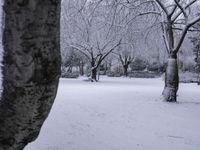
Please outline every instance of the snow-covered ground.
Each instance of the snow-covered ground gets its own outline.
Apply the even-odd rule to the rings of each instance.
[[[200,150],[200,87],[195,84],[181,84],[179,90],[178,103],[168,103],[160,101],[160,97],[163,87],[163,82],[161,78],[155,79],[140,79],[118,78],[111,78],[103,77],[100,82],[96,83],[87,82],[82,79],[62,79],[61,78],[57,97],[52,110],[42,129],[40,136],[35,142],[27,146],[24,150]]]

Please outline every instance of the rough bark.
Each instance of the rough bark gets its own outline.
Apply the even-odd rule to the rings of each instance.
[[[176,102],[177,94],[179,83],[178,67],[176,53],[174,56],[174,54],[170,56],[167,63],[167,66],[165,74],[165,85],[163,93],[164,100],[168,102]]]
[[[4,4],[5,22],[3,41],[4,48],[3,69],[3,89],[2,98],[0,101],[0,150],[21,150],[30,142],[36,139],[40,131],[42,125],[48,115],[54,101],[57,91],[60,74],[60,43],[59,34],[60,24],[59,26],[60,18],[60,0],[5,0]]]

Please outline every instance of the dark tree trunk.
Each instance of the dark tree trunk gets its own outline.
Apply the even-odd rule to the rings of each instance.
[[[97,68],[92,68],[91,75],[92,82],[93,81],[97,81]]]
[[[91,81],[94,82],[92,81],[97,81],[97,66],[96,68],[94,58],[91,62]]]
[[[123,65],[124,75],[126,78],[128,75],[128,65]]]
[[[60,18],[60,0],[5,0],[4,4],[5,18],[5,23],[3,39],[4,50],[3,67],[3,89],[2,98],[0,102],[0,150],[21,150],[30,142],[34,141],[37,137],[40,131],[42,125],[48,115],[54,101],[57,91],[60,74],[60,41],[59,36],[60,24],[59,26]]]
[[[67,70],[68,73],[72,73],[72,66],[69,66]]]
[[[164,100],[168,102],[176,102],[177,94],[179,83],[178,67],[177,60],[177,56],[178,55],[174,54],[170,56],[167,63],[167,66],[165,74],[165,85],[163,93]]]
[[[79,67],[81,77],[82,76],[84,75],[84,63],[82,62],[80,62]]]

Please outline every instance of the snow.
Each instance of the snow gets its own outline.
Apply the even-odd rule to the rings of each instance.
[[[198,150],[200,146],[200,118],[200,87],[195,84],[181,84],[179,90],[178,103],[168,103],[160,100],[160,96],[162,92],[164,84],[161,78],[154,79],[114,78],[102,77],[98,83],[92,83],[83,81],[83,78],[75,79],[62,79],[61,78],[57,97],[51,112],[42,129],[39,138],[33,143],[27,146],[24,150]]]

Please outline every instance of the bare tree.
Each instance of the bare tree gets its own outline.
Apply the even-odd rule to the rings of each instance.
[[[45,0],[28,0],[24,1],[20,0],[15,1],[5,0],[4,3],[4,9],[5,17],[3,41],[4,48],[3,69],[3,91],[0,103],[0,150],[21,150],[30,142],[34,141],[37,137],[44,122],[48,115],[54,101],[57,91],[60,74],[60,40],[59,35],[60,23],[60,0],[53,1]]]
[[[119,26],[120,24],[123,25],[125,32],[123,39],[125,39],[125,43],[127,43],[133,47],[134,45],[134,49],[126,48],[124,47],[128,47],[126,45],[122,45],[120,46],[122,50],[121,52],[125,50],[126,55],[129,56],[130,61],[133,57],[132,54],[134,50],[134,57],[141,57],[147,61],[151,64],[155,62],[156,61],[163,63],[164,63],[164,58],[166,58],[166,51],[162,51],[160,50],[165,49],[160,32],[162,32],[162,29],[160,25],[160,18],[161,14],[158,10],[156,3],[153,1],[139,0],[141,1],[129,0],[130,1],[122,0],[118,0],[119,4],[121,7],[120,11],[122,12],[115,18],[123,18],[118,20],[121,22],[113,25]],[[131,54],[127,55],[127,52]]]
[[[120,62],[123,68],[123,74],[126,78],[128,75],[128,71],[129,65],[133,62],[134,58],[133,45],[130,43],[125,43],[121,44],[118,48],[118,51],[117,51],[113,53],[117,55]]]
[[[165,87],[163,92],[164,100],[170,102],[176,102],[177,93],[178,89],[179,82],[178,71],[177,59],[177,55],[186,36],[188,31],[193,30],[193,25],[200,21],[200,16],[198,15],[194,18],[191,12],[192,10],[192,6],[200,2],[197,0],[190,0],[186,1],[184,0],[180,0],[166,1],[166,2],[159,0],[155,0],[155,1],[159,8],[162,16],[163,22],[162,20],[163,35],[165,42],[166,48],[169,54],[165,76]]]
[[[122,52],[124,53],[119,54],[119,58],[121,63],[123,67],[123,72],[124,76],[126,76],[127,78],[128,74],[128,68],[131,63],[132,63],[133,59],[133,57],[132,57],[129,55],[128,55],[127,51]]]
[[[163,93],[164,101],[175,102],[176,100],[179,82],[178,72],[177,57],[177,53],[179,52],[188,31],[199,31],[193,25],[200,21],[200,15],[197,13],[199,9],[193,9],[200,4],[199,0],[173,0],[169,1],[165,0],[146,0],[136,1],[132,0],[126,1],[121,0],[121,3],[125,6],[132,9],[142,8],[146,8],[146,10],[140,9],[132,19],[133,21],[136,17],[147,16],[153,16],[153,18],[157,18],[155,24],[150,27],[152,28],[156,26],[160,26],[161,23],[161,28],[163,33],[162,37],[163,36],[165,47],[168,53],[168,60],[165,78],[165,87]],[[158,23],[158,19],[161,21]],[[196,12],[196,17],[195,15]]]
[[[97,81],[97,72],[98,68],[106,57],[112,52],[120,45],[121,41],[120,39],[121,35],[121,30],[113,26],[109,23],[112,19],[115,12],[112,8],[110,11],[111,6],[107,3],[100,0],[98,1],[91,1],[83,3],[78,1],[75,3],[71,2],[71,7],[66,14],[66,20],[69,20],[68,28],[66,30],[69,34],[66,38],[67,46],[79,51],[87,58],[90,64],[91,70],[91,81]]]

